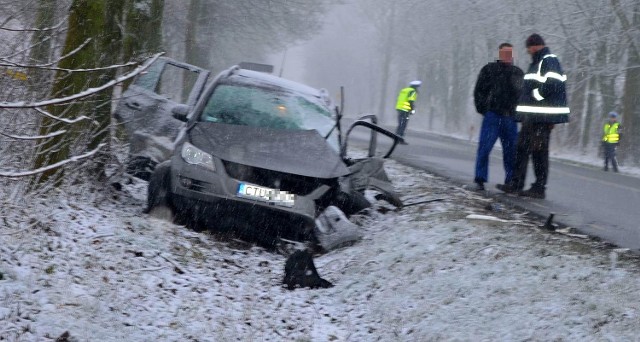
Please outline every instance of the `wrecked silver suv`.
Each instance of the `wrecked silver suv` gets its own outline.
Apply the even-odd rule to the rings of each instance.
[[[183,103],[169,104],[169,97],[158,93],[150,80],[151,75],[161,82],[162,70],[157,67],[139,78],[124,95],[115,116],[131,129],[131,170],[136,173],[143,157],[147,159],[145,167],[149,171],[148,212],[158,208],[169,208],[176,222],[228,232],[270,245],[281,238],[303,241],[317,240],[317,234],[327,233],[326,228],[318,230],[317,219],[329,206],[349,215],[371,205],[363,195],[366,188],[376,188],[386,200],[397,206],[402,205],[383,169],[383,158],[374,157],[375,133],[381,133],[390,139],[388,156],[402,138],[366,120],[357,120],[343,136],[340,124],[341,114],[326,92],[264,73],[233,67],[221,73],[205,87],[199,78],[205,72],[183,64],[184,69],[195,71],[189,93],[180,88]],[[371,132],[368,157],[357,159],[348,158],[346,150],[349,134],[354,127],[362,127]],[[149,105],[155,102],[156,110],[134,112],[128,102]],[[161,64],[175,66],[180,64],[163,58]],[[197,93],[197,101],[193,101],[193,93]]]

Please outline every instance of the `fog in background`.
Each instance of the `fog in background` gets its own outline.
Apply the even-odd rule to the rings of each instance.
[[[531,58],[525,53],[524,40],[532,33],[539,33],[560,60],[568,77],[567,87],[572,114],[570,123],[555,126],[551,148],[577,154],[593,154],[600,144],[602,126],[609,111],[619,111],[624,129],[619,151],[621,163],[640,165],[640,2],[636,0],[541,0],[537,1],[467,0],[438,1],[434,0],[102,0],[6,0],[0,15],[0,125],[5,128],[0,136],[0,175],[11,177],[34,176],[41,191],[70,181],[59,165],[68,165],[70,175],[83,174],[74,169],[78,155],[94,163],[89,178],[105,179],[107,167],[118,162],[120,144],[125,141],[112,122],[111,105],[118,100],[119,90],[108,84],[158,53],[217,73],[243,61],[274,64],[275,74],[328,90],[338,102],[344,100],[346,117],[375,113],[383,123],[396,126],[394,105],[398,91],[412,80],[422,79],[416,114],[410,119],[409,128],[477,138],[481,119],[473,106],[472,92],[480,68],[497,57],[497,46],[504,41],[514,44],[517,65],[526,70]],[[56,105],[49,100],[70,98]],[[345,90],[344,99],[339,98],[341,85]]]
[[[340,85],[345,87],[345,115],[352,116],[367,113],[377,114],[384,123],[396,125],[394,105],[397,92],[412,80],[419,79],[423,81],[417,106],[417,114],[410,119],[409,128],[468,135],[472,126],[477,137],[481,119],[474,109],[472,93],[478,73],[484,64],[497,59],[498,44],[508,41],[514,45],[516,64],[526,71],[531,61],[523,43],[531,33],[540,33],[553,54],[557,54],[568,77],[567,84],[572,115],[570,123],[555,126],[552,142],[555,149],[564,148],[580,153],[587,153],[598,147],[603,123],[609,111],[620,111],[627,138],[626,147],[622,146],[623,159],[639,161],[632,148],[640,134],[640,104],[636,99],[640,83],[638,38],[640,18],[640,3],[631,0],[555,1],[519,1],[507,2],[494,0],[414,1],[351,0],[332,7],[324,18],[322,30],[310,40],[291,45],[271,55],[268,60],[276,66],[277,74],[284,59],[283,77],[326,88],[338,100]]]

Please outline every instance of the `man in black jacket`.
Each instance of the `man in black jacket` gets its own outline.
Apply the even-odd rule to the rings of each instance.
[[[522,121],[522,127],[518,138],[516,152],[516,162],[514,176],[511,182],[497,185],[498,189],[508,193],[517,193],[521,196],[537,198],[545,198],[545,193],[548,175],[549,161],[549,143],[551,131],[554,124],[568,122],[570,112],[567,102],[565,84],[567,78],[556,55],[551,54],[542,37],[537,34],[533,34],[526,39],[527,52],[532,56],[532,62],[524,79],[523,93],[516,109],[516,120]],[[536,179],[529,190],[523,191],[527,170],[528,161],[531,154]]]
[[[477,185],[475,190],[484,190],[484,183],[488,181],[489,156],[496,141],[500,137],[503,153],[503,164],[505,172],[505,183],[510,183],[512,179],[515,160],[517,133],[517,124],[514,118],[515,110],[521,91],[524,73],[521,69],[513,65],[513,46],[508,43],[504,43],[499,46],[499,59],[484,66],[481,70],[474,89],[474,101],[477,112],[483,115],[483,119],[480,134],[476,161],[474,181]]]

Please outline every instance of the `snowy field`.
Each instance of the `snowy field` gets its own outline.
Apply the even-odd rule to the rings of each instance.
[[[217,241],[213,237],[140,214],[145,200],[146,182],[136,182],[109,194],[82,192],[50,198],[23,208],[4,203],[0,211],[0,341],[126,341],[437,341],[525,340],[542,341],[637,340],[640,335],[639,261],[632,255],[588,239],[543,231],[525,213],[512,210],[431,175],[390,161],[386,169],[407,203],[436,200],[395,210],[384,202],[376,203],[368,214],[351,218],[363,229],[364,239],[356,244],[316,256],[315,262],[321,276],[335,284],[333,288],[317,290],[301,289],[290,292],[281,286],[285,257],[241,242]],[[502,222],[468,218],[471,214],[497,216]]]

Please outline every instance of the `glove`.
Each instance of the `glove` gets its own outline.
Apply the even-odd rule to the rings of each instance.
[[[411,110],[410,113],[411,115],[415,114],[415,110]]]

